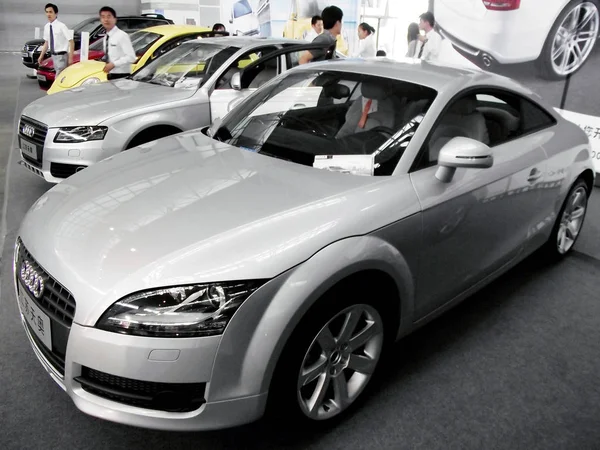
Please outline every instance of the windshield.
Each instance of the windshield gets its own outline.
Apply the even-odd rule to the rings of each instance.
[[[376,76],[331,71],[289,72],[256,92],[228,115],[222,123],[214,126],[209,132],[214,138],[249,151],[317,168],[362,175],[391,175],[403,153],[436,95],[435,90],[411,83]]]
[[[163,36],[156,33],[144,31],[136,31],[130,35],[131,40],[136,56],[140,57],[144,55],[153,44]]]
[[[96,18],[94,19],[88,19],[83,21],[78,24],[73,28],[74,32],[74,34],[78,34],[79,36],[82,32],[86,32],[90,33],[96,29],[100,24],[100,20]]]
[[[247,0],[240,0],[233,4],[233,17],[236,18],[244,16],[252,13],[252,9],[250,5]]]
[[[184,44],[160,57],[142,69],[135,73],[132,77],[135,81],[146,82],[175,88],[196,89],[206,80],[225,62],[240,48],[228,46],[196,42]]]
[[[143,31],[138,31],[130,35],[131,40],[136,56],[140,57],[144,55],[154,43],[162,37],[160,34]],[[100,39],[89,45],[89,51],[104,51],[104,39]]]

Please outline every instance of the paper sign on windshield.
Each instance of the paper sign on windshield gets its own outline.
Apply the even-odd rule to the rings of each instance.
[[[364,176],[373,176],[374,170],[374,159],[373,155],[316,155],[313,167],[315,168],[338,172]]]

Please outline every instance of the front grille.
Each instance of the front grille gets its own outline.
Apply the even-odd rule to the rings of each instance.
[[[87,166],[76,165],[57,163],[51,163],[50,171],[52,176],[58,178],[67,178],[86,167]]]
[[[41,267],[32,256],[19,238],[17,242],[16,259],[16,271],[15,275],[18,281],[18,289],[28,294],[30,298],[50,319],[52,342],[51,349],[47,348],[39,339],[31,327],[27,324],[28,333],[41,353],[57,372],[64,376],[66,349],[76,306],[73,296]],[[39,299],[35,298],[21,280],[19,274],[20,269],[24,261],[28,261],[35,271],[45,280],[42,295]]]
[[[53,320],[70,329],[74,317],[76,305],[75,301],[71,293],[53,278],[38,264],[19,239],[18,244],[17,273],[16,275],[19,280],[18,271],[23,261],[27,260],[37,272],[41,274],[46,281],[43,293],[41,298],[35,300],[39,307]],[[26,286],[20,281],[21,289],[25,289],[29,292]],[[29,293],[30,297],[33,294]]]
[[[23,153],[22,154],[22,158],[30,164],[36,167],[41,169],[42,167],[42,162],[41,164],[38,160],[34,159],[27,155]]]
[[[48,130],[47,125],[30,118],[26,116],[21,116],[19,127],[19,136],[29,141],[30,141],[43,148]],[[34,136],[29,136],[23,134],[23,128],[25,125],[29,125],[33,127],[34,131]]]
[[[39,350],[46,359],[60,374],[64,376],[65,362],[65,356],[64,352],[52,351],[46,347],[44,343],[40,340],[32,329],[28,322],[26,324],[28,333],[36,345]]]
[[[84,390],[92,394],[117,402],[142,408],[174,412],[189,412],[197,409],[204,403],[205,383],[162,383],[136,380],[117,376],[86,367],[82,367],[82,374],[74,380],[79,382]]]

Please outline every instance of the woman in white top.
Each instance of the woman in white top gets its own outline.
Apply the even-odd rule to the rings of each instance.
[[[417,23],[411,23],[408,28],[407,43],[408,41],[408,49],[406,57],[413,58],[417,57],[416,50],[417,50],[419,33],[420,33],[419,26]]]
[[[375,40],[374,36],[375,30],[372,26],[366,23],[361,23],[358,27],[359,46],[359,50],[354,55],[355,57],[366,58],[370,58],[375,57],[377,52]]]

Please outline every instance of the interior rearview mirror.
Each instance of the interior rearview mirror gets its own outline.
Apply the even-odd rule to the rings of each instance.
[[[241,77],[240,72],[236,72],[232,77],[230,83],[231,88],[238,91],[242,89],[241,84]]]
[[[488,168],[493,166],[493,154],[491,149],[485,144],[473,139],[464,137],[455,137],[445,144],[440,151],[438,158],[438,169],[435,175],[438,180],[447,183],[451,181],[457,168]]]

